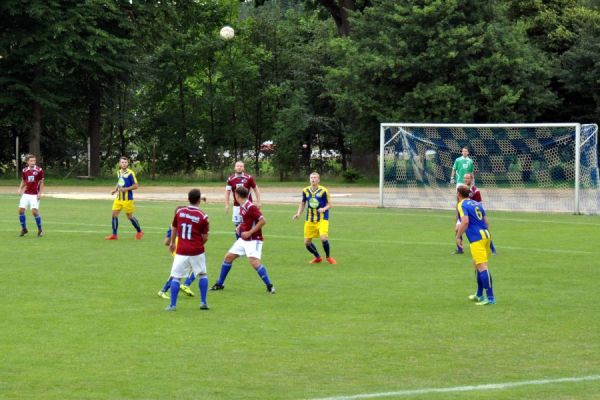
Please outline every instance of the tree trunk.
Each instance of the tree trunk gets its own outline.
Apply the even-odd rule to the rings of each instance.
[[[88,128],[88,133],[90,140],[90,172],[91,176],[98,177],[100,176],[100,162],[101,124],[101,108],[99,90],[92,90],[93,96],[89,99]]]
[[[42,108],[41,104],[34,100],[32,107],[32,113],[31,126],[29,140],[29,152],[36,156],[38,162],[42,164],[41,143],[42,115]]]

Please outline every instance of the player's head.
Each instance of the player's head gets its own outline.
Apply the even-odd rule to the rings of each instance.
[[[462,184],[457,187],[457,198],[459,201],[465,199],[469,199],[470,189],[468,186]]]
[[[28,154],[25,158],[25,160],[28,166],[31,167],[35,166],[36,164],[36,156],[33,154]]]
[[[129,160],[127,157],[123,156],[121,156],[119,160],[119,164],[122,169],[124,169],[128,168],[129,164]]]
[[[464,183],[465,185],[470,187],[472,185],[473,181],[473,175],[470,173],[466,173],[464,176]]]
[[[245,166],[243,162],[241,161],[237,161],[234,168],[235,172],[239,174],[243,173],[245,169]]]
[[[197,205],[200,203],[201,199],[201,191],[198,189],[191,189],[188,194],[188,199],[191,205]]]
[[[320,182],[320,175],[316,172],[312,172],[309,177],[311,185],[318,185]]]
[[[235,191],[236,197],[238,201],[238,202],[242,203],[247,199],[249,194],[248,189],[242,186],[240,186],[235,189]]]
[[[467,147],[463,147],[461,152],[463,157],[467,157],[469,154],[469,149]]]

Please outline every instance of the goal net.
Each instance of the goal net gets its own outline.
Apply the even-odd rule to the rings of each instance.
[[[489,209],[504,210],[557,212],[569,212],[591,214],[599,214],[598,126],[593,124],[445,124],[381,123],[379,203],[381,207],[452,209],[456,206],[455,185],[450,183],[451,173],[455,159],[460,156],[463,147],[469,148],[469,156],[474,162],[475,185],[480,188],[485,206]]]

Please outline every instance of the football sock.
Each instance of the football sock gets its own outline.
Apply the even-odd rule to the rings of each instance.
[[[232,267],[232,264],[224,261],[222,265],[219,279],[216,284],[223,285],[226,278],[229,272]]]
[[[239,240],[241,236],[238,231],[238,228],[240,224],[235,224],[235,227],[234,232],[236,237],[236,241],[238,238]]]
[[[39,231],[42,231],[42,228],[41,217],[42,216],[39,215],[35,216],[35,220]]]
[[[480,278],[480,275],[478,271],[476,269],[475,271],[476,278],[477,284],[477,289],[476,296],[480,297],[483,296],[483,284]]]
[[[485,270],[478,273],[482,282],[483,287],[486,291],[487,296],[488,300],[493,300],[494,298],[491,275],[488,270]]]
[[[139,223],[135,217],[132,217],[130,220],[132,224],[136,230],[138,232],[142,231],[141,230]]]
[[[175,307],[177,302],[177,298],[180,288],[180,280],[175,278],[173,278],[171,282],[171,286],[170,301],[171,301],[170,306]]]
[[[324,240],[323,242],[322,240],[322,245],[326,254],[326,257],[329,257],[330,255],[330,248],[328,240]]]
[[[19,214],[19,219],[22,229],[26,229],[26,217],[24,213],[23,214]]]
[[[118,226],[119,222],[118,217],[112,217],[112,231],[113,235],[117,235]]]
[[[256,271],[260,277],[266,285],[270,285],[271,283],[266,269],[264,265],[261,264],[257,270]]]
[[[495,254],[496,254],[496,250],[494,245],[492,241],[490,241],[490,248],[492,253]]]
[[[194,282],[195,278],[195,277],[194,273],[191,273],[186,279],[184,283],[185,286],[189,286]]]
[[[319,258],[320,256],[318,251],[315,245],[311,242],[310,244],[305,246],[308,251],[316,257]]]
[[[162,289],[162,292],[168,292],[171,286],[172,277],[170,277],[166,282]]]
[[[205,275],[203,275],[199,278],[198,283],[199,289],[200,291],[201,303],[206,304],[208,287],[209,283],[208,277]]]

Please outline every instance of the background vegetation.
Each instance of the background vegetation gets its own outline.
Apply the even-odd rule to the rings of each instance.
[[[220,179],[236,158],[245,158],[253,172],[289,180],[310,169],[368,175],[373,172],[378,145],[378,124],[383,121],[440,122],[592,122],[600,120],[600,10],[596,2],[581,0],[293,0],[264,1],[214,0],[197,1],[3,0],[0,9],[0,173],[12,175],[15,137],[21,138],[21,152],[39,153],[51,175],[62,176],[85,172],[87,141],[90,137],[93,176],[106,175],[120,154],[132,155],[138,169],[151,174],[196,174],[200,171]],[[222,41],[217,32],[226,23],[236,28],[235,40]]]

